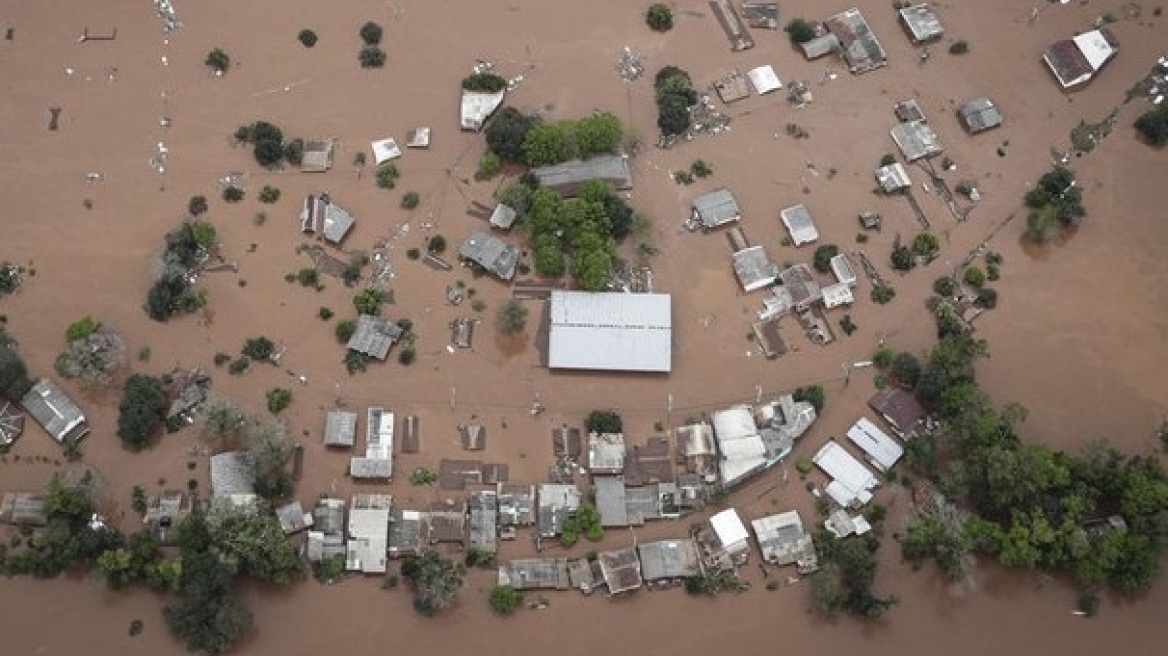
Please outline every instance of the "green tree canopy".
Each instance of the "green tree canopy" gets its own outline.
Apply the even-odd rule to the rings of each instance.
[[[117,434],[124,444],[133,450],[137,450],[149,444],[163,424],[169,403],[162,380],[146,374],[134,374],[126,379],[119,411]]]

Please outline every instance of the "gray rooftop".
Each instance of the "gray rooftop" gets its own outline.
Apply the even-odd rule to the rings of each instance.
[[[604,434],[590,433],[588,444],[588,468],[592,474],[618,474],[623,471],[626,452],[625,440],[623,434]]]
[[[392,345],[401,337],[403,330],[395,323],[383,318],[371,315],[361,314],[358,318],[356,329],[347,344],[347,348],[381,360],[385,359]]]
[[[22,434],[24,423],[24,415],[17,410],[14,406],[6,402],[0,402],[0,446],[6,446],[11,444]]]
[[[790,235],[794,246],[798,246],[816,241],[819,237],[818,232],[811,214],[807,207],[802,204],[789,207],[780,210],[780,218]]]
[[[293,501],[276,509],[276,515],[281,527],[285,534],[292,534],[307,529],[313,525],[313,515],[305,513],[303,506],[299,501]]]
[[[307,196],[302,207],[300,218],[301,228],[304,232],[321,234],[329,243],[338,244],[344,239],[355,224],[355,219],[351,214],[331,201],[327,194]]]
[[[623,155],[598,155],[585,160],[575,160],[545,167],[537,168],[532,171],[539,181],[541,186],[553,189],[566,197],[575,196],[583,183],[593,180],[602,180],[608,182],[615,190],[626,190],[633,186],[627,157]]]
[[[910,34],[914,42],[918,44],[939,38],[944,34],[944,29],[935,13],[930,5],[926,3],[922,3],[900,9],[900,17]]]
[[[357,421],[357,413],[335,410],[327,413],[324,432],[324,442],[325,446],[346,447],[353,447],[355,440]]]
[[[385,458],[374,458],[359,456],[357,457],[352,457],[350,461],[350,477],[357,479],[387,479],[391,478],[392,472],[392,460]]]
[[[894,142],[901,151],[906,161],[910,163],[919,159],[936,155],[943,151],[936,133],[926,121],[918,120],[899,123],[891,129],[890,133]]]
[[[80,408],[49,378],[39,379],[23,398],[21,403],[25,410],[57,441],[62,443],[68,440],[76,440],[86,435],[89,431],[85,416]]]
[[[904,165],[898,162],[892,164],[886,165],[877,169],[875,174],[878,183],[883,191],[887,193],[891,193],[911,187],[912,184]]]
[[[732,262],[735,274],[745,292],[753,291],[774,283],[779,273],[778,265],[771,261],[765,250],[761,244],[735,252],[732,256]]]
[[[15,525],[43,526],[47,524],[47,517],[44,507],[46,498],[42,493],[6,493],[0,501],[0,522]]]
[[[839,37],[830,32],[799,44],[806,58],[812,60],[834,53],[839,51],[842,47]]]
[[[595,502],[600,516],[601,526],[606,527],[624,527],[630,525],[627,500],[627,491],[623,479],[618,476],[596,476],[592,479],[595,490]]]
[[[570,588],[570,581],[567,562],[566,558],[531,558],[512,560],[500,566],[498,572],[498,584],[511,586],[518,590],[551,589],[563,590]]]
[[[474,230],[464,241],[457,252],[460,258],[474,262],[502,280],[509,281],[514,278],[518,267],[518,261],[521,253],[519,248],[484,231]]]
[[[254,459],[248,451],[230,451],[211,456],[209,462],[212,493],[214,497],[225,497],[235,495],[250,495],[255,493],[255,472]]]
[[[497,550],[498,528],[498,500],[495,491],[481,491],[473,494],[468,498],[469,520],[469,537],[468,544],[469,548],[485,550],[493,552]]]
[[[511,228],[518,216],[516,210],[504,204],[500,203],[494,209],[489,219],[489,223],[493,227],[505,230]]]
[[[610,593],[614,595],[640,588],[642,584],[641,566],[635,547],[630,546],[623,548],[599,553],[598,558],[602,574]]]
[[[641,563],[641,572],[644,579],[650,581],[693,577],[701,574],[697,544],[691,539],[674,539],[639,544],[637,548]]]
[[[772,564],[785,565],[815,559],[815,552],[811,536],[804,529],[797,511],[789,511],[753,520],[752,526],[764,560]]]
[[[1001,125],[1003,121],[1003,116],[997,106],[987,96],[980,96],[969,101],[960,106],[958,110],[958,115],[964,125],[971,133],[975,134]]]
[[[705,229],[710,229],[740,220],[740,210],[736,200],[733,195],[728,189],[720,188],[697,197],[692,201],[693,216],[701,225]]]
[[[560,534],[564,523],[571,514],[580,507],[582,497],[580,491],[574,484],[543,484],[539,486],[538,503],[538,526],[539,534],[544,537],[553,537]]]
[[[497,487],[499,514],[499,522],[501,526],[530,526],[536,522],[536,494],[534,486],[527,485],[499,483]]]
[[[313,510],[313,527],[316,531],[324,533],[343,533],[345,528],[345,501],[341,499],[327,498],[320,498]]]
[[[839,38],[850,71],[855,74],[860,74],[885,66],[888,59],[883,48],[858,8],[853,7],[827,19],[824,24],[828,30]]]
[[[424,525],[424,519],[421,512],[401,509],[391,512],[388,536],[388,550],[390,555],[397,557],[421,553],[423,547],[422,536]]]

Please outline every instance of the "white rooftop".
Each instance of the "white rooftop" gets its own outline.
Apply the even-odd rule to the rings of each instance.
[[[821,288],[822,297],[825,308],[829,309],[843,305],[850,305],[854,300],[850,284],[843,282],[838,283]]]
[[[493,93],[468,91],[463,90],[460,105],[460,123],[463,130],[481,130],[488,118],[496,111],[503,101],[505,92],[501,91]]]
[[[862,503],[871,498],[869,494],[879,483],[870,470],[835,441],[829,441],[813,456],[813,462],[837,483]],[[828,490],[831,495],[832,486],[828,485]]]
[[[780,215],[782,221],[789,233],[794,246],[798,246],[816,241],[819,236],[810,213],[804,205],[801,204],[781,210]]]
[[[1115,54],[1115,50],[1099,29],[1076,36],[1073,40],[1093,69],[1097,70],[1109,59]]]
[[[672,331],[671,296],[667,294],[624,293],[614,292],[553,291],[550,300],[550,326],[548,367],[555,369],[667,372],[672,369]]]
[[[783,88],[783,84],[778,77],[774,69],[771,65],[765,65],[754,68],[747,72],[747,76],[755,90],[760,96]]]
[[[718,463],[723,485],[730,488],[744,477],[766,466],[767,460],[767,449],[757,428],[750,406],[738,405],[712,413],[711,418],[720,456]]]
[[[873,464],[882,471],[890,469],[904,455],[904,450],[898,442],[883,431],[867,418],[860,417],[847,432],[848,439],[866,453]]]
[[[386,162],[401,156],[402,152],[394,139],[390,138],[387,138],[371,142],[371,146],[374,157],[375,163],[379,165]]]
[[[710,517],[709,523],[723,548],[730,550],[736,546],[745,544],[749,536],[747,529],[735,509],[729,508]]]

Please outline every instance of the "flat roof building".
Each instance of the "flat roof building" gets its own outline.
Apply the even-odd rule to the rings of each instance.
[[[727,188],[720,188],[694,198],[692,202],[692,217],[704,230],[708,230],[739,221],[741,217],[741,211],[733,194]]]
[[[799,204],[780,211],[780,218],[790,235],[793,245],[797,247],[801,245],[814,242],[820,237],[809,210],[804,205]]]
[[[941,38],[944,33],[944,28],[932,8],[927,2],[903,8],[899,11],[900,18],[914,44],[920,45]]]
[[[458,255],[461,259],[470,261],[480,266],[488,272],[505,281],[509,281],[513,279],[516,273],[521,252],[519,248],[495,236],[481,230],[473,230],[463,242],[459,248]]]
[[[490,215],[489,222],[491,227],[503,230],[509,230],[514,224],[518,216],[516,210],[509,206],[502,203],[498,203]]]
[[[549,307],[550,323],[548,367],[554,369],[669,372],[672,364],[672,331],[671,298],[669,294],[566,291],[551,291]]]
[[[328,447],[339,447],[350,448],[354,445],[357,425],[357,414],[352,412],[337,410],[326,413],[324,433],[324,444]]]
[[[971,134],[977,134],[999,126],[1003,123],[1003,116],[997,106],[987,96],[979,96],[964,103],[958,108],[957,113],[961,122]]]
[[[927,122],[923,120],[900,122],[891,129],[890,133],[894,142],[902,153],[906,161],[910,162],[940,154],[942,150],[937,134]]]
[[[631,189],[633,185],[627,156],[622,154],[595,155],[586,160],[574,160],[531,170],[542,187],[553,189],[566,198],[574,197],[585,182],[600,180],[606,182],[618,191]]]
[[[782,565],[797,564],[800,570],[813,570],[817,568],[817,559],[812,537],[805,531],[800,517],[797,511],[789,511],[752,520],[752,526],[764,561],[773,565]]]
[[[495,552],[498,548],[498,500],[496,492],[492,490],[474,492],[468,499],[469,525],[469,531],[468,548],[477,550]]]
[[[595,502],[600,518],[601,525],[606,528],[626,527],[631,525],[628,509],[628,491],[621,476],[607,475],[593,477],[593,486],[595,490]]]
[[[735,251],[732,256],[732,263],[735,274],[745,292],[749,292],[764,288],[775,283],[779,273],[779,266],[771,261],[762,244]]]
[[[663,580],[682,579],[701,575],[700,559],[697,544],[691,539],[671,539],[639,544],[637,548],[641,563],[641,574],[643,579],[648,582]]]
[[[825,20],[824,25],[828,31],[838,37],[850,71],[854,74],[860,74],[881,68],[887,64],[887,56],[885,51],[858,8],[853,7]]]
[[[90,432],[85,415],[78,405],[59,387],[49,378],[40,378],[22,399],[21,404],[24,409],[53,439],[62,444],[68,441],[78,441]]]
[[[348,528],[349,535],[346,546],[346,569],[366,573],[384,573],[387,568],[388,539],[392,498],[389,494],[355,494],[352,498],[349,515]]]

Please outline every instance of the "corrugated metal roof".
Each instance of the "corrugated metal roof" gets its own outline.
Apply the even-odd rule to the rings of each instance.
[[[793,244],[797,246],[816,241],[819,235],[809,210],[804,205],[800,204],[781,210],[780,215],[782,221],[790,234]]]
[[[550,332],[548,364],[549,368],[665,372],[670,371],[672,362],[672,331],[671,298],[668,294],[595,293],[572,291],[552,291],[550,305]]]

